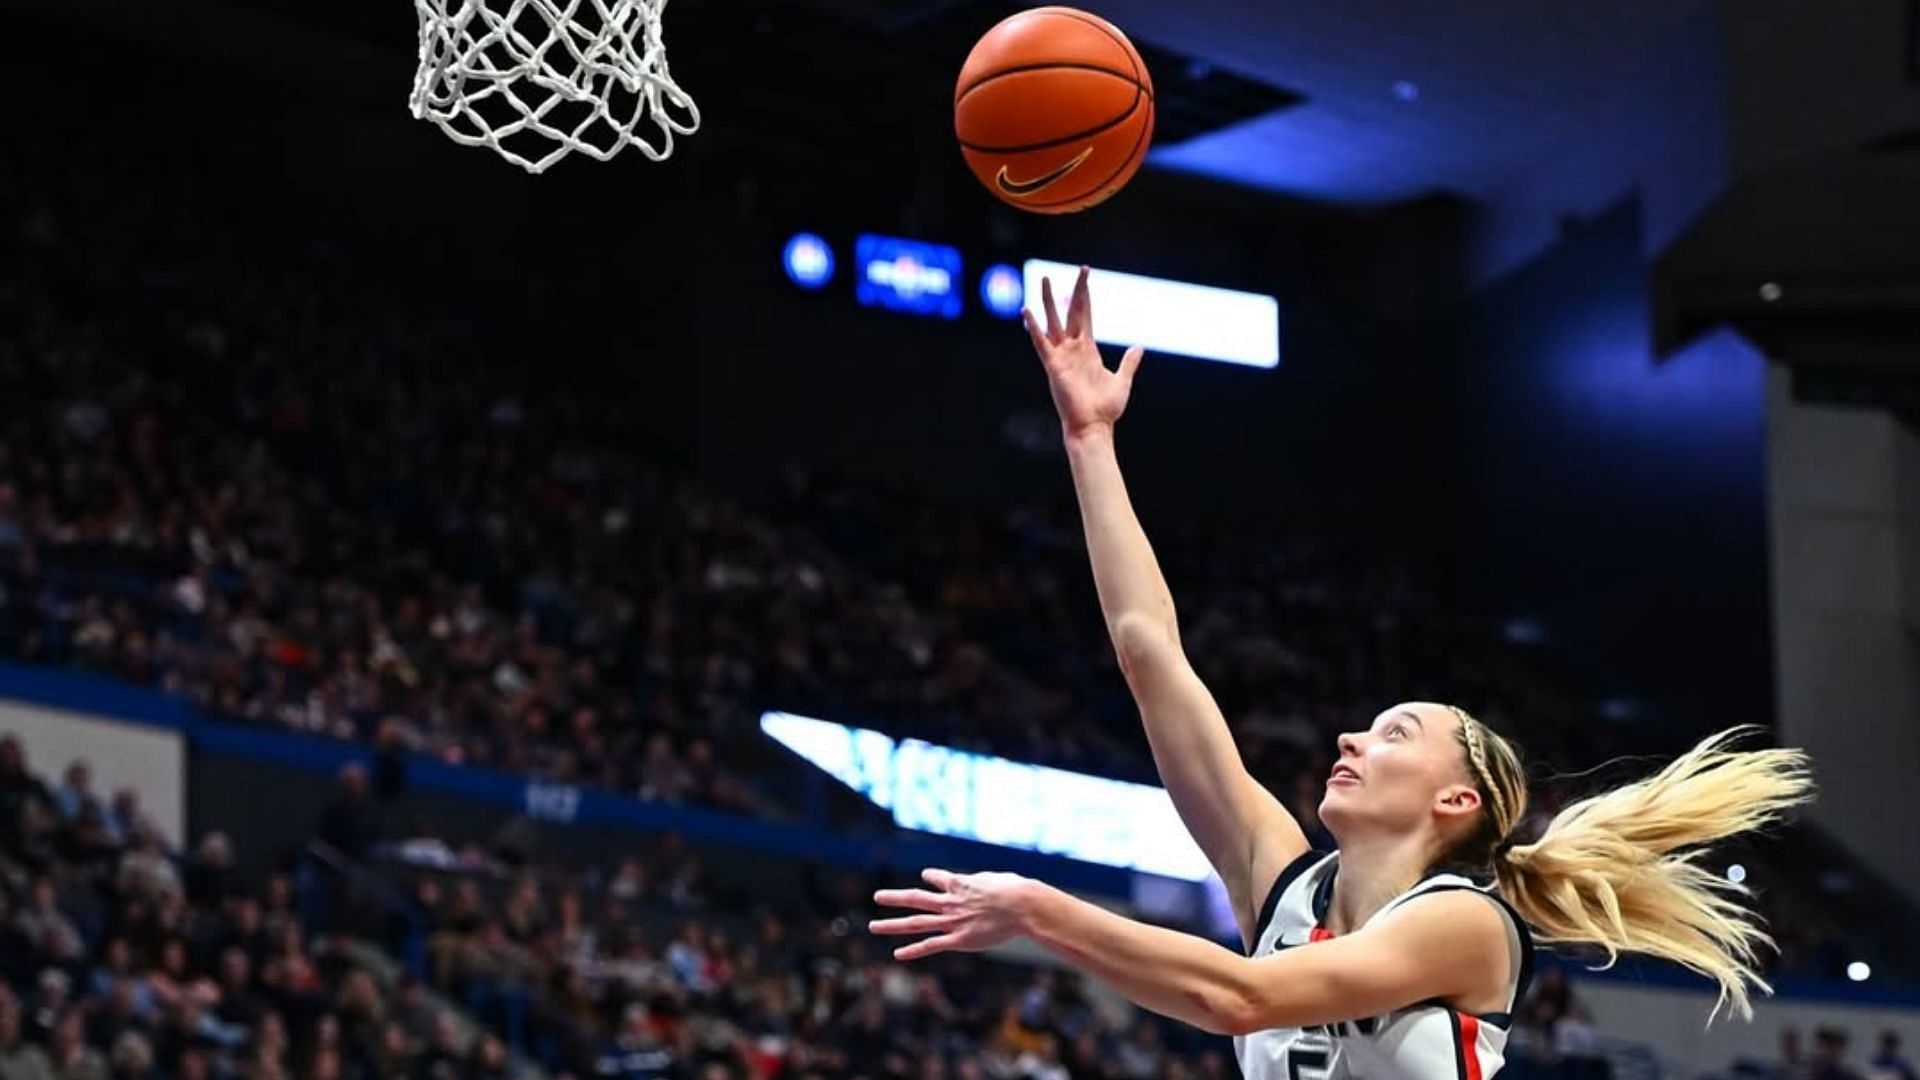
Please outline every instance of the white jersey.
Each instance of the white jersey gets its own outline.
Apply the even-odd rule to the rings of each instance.
[[[1506,1011],[1488,1014],[1466,1014],[1439,1001],[1419,1003],[1383,1016],[1354,1019],[1322,1027],[1263,1030],[1234,1039],[1238,1061],[1246,1080],[1489,1080],[1501,1069],[1513,1012],[1524,995],[1531,976],[1533,947],[1527,928],[1515,912],[1492,891],[1459,874],[1437,874],[1418,883],[1377,912],[1373,919],[1417,896],[1436,891],[1471,889],[1491,897],[1508,916],[1518,954]],[[1324,925],[1338,867],[1338,854],[1307,852],[1286,869],[1273,886],[1260,914],[1252,956],[1264,956],[1331,938]]]

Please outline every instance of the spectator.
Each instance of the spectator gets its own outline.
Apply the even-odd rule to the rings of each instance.
[[[181,889],[178,872],[157,832],[143,825],[135,831],[125,854],[121,859],[118,877],[119,888],[129,894],[156,900],[176,894]]]
[[[106,1004],[88,1014],[86,1039],[88,1043],[96,1047],[112,1045],[115,1038],[120,1032],[149,1030],[151,1021],[156,1014],[157,1005],[140,1003],[137,991],[144,991],[145,987],[131,977],[121,977],[112,982],[106,992]],[[144,995],[150,1001],[151,995]]]
[[[60,909],[54,883],[50,877],[43,874],[35,878],[31,887],[28,904],[15,918],[14,927],[27,947],[44,962],[63,966],[77,963],[85,953],[85,943],[78,928],[71,918]]]
[[[1902,1054],[1900,1034],[1889,1028],[1881,1034],[1878,1050],[1871,1064],[1880,1080],[1920,1080],[1920,1073],[1916,1073],[1913,1063]]]
[[[56,1027],[49,1054],[54,1080],[108,1080],[108,1067],[104,1056],[85,1043],[85,1032],[80,1013],[76,1010],[70,1010],[62,1015]]]
[[[417,1067],[417,1074],[425,1080],[462,1080],[464,1070],[457,1022],[451,1013],[440,1012],[434,1017],[430,1042],[427,1050],[422,1054]]]
[[[286,1021],[279,1012],[269,1012],[262,1017],[261,1022],[255,1031],[253,1045],[256,1052],[256,1064],[263,1059],[277,1064],[285,1062],[291,1053],[292,1041]]]
[[[173,1071],[172,1080],[213,1080],[212,1072],[207,1053],[195,1048],[184,1051],[179,1058]]]
[[[1808,1063],[1804,1053],[1799,1028],[1788,1024],[1780,1030],[1778,1060],[1773,1071],[1774,1080],[1802,1080],[1807,1073]]]
[[[663,733],[657,733],[649,737],[639,792],[641,798],[679,804],[695,786],[694,776],[679,759],[674,750],[670,737]]]
[[[196,907],[217,908],[238,891],[238,877],[233,867],[230,841],[223,833],[211,832],[204,836],[186,873],[186,892],[189,903]]]
[[[1033,1048],[1024,1052],[1016,1063],[1016,1069],[1021,1076],[1034,1080],[1070,1080],[1071,1074],[1060,1058],[1057,1037],[1050,1033],[1040,1036]],[[1176,1068],[1183,1063],[1176,1061],[1168,1063]]]
[[[467,1072],[467,1080],[506,1080],[508,1073],[508,1059],[506,1047],[500,1038],[487,1032],[475,1040]]]
[[[44,865],[44,848],[45,834],[56,811],[53,799],[43,783],[29,771],[23,746],[15,736],[0,737],[0,853],[29,858]]]
[[[10,989],[0,984],[0,1080],[54,1080],[52,1065],[44,1050],[25,1039],[20,1004]]]
[[[677,1073],[679,1063],[674,1053],[659,1040],[652,1029],[650,1012],[642,1005],[636,1004],[628,1007],[621,1029],[611,1043],[596,1059],[594,1070],[598,1076],[623,1080],[663,1080]]]
[[[106,821],[106,826],[110,835],[116,843],[127,844],[151,826],[140,804],[138,791],[130,786],[116,791]]]
[[[215,1013],[222,1022],[242,1028],[251,1029],[258,1025],[268,1010],[266,1003],[253,991],[252,962],[247,951],[240,946],[231,945],[222,950],[218,980],[218,1005]]]
[[[402,1077],[408,1075],[417,1055],[412,1037],[402,1023],[389,1021],[381,1029],[380,1040],[375,1052],[362,1069],[363,1075],[376,1078]]]
[[[109,1061],[112,1080],[156,1080],[153,1050],[147,1038],[138,1032],[128,1031],[122,1033],[114,1042]]]
[[[1822,1027],[1815,1032],[1814,1049],[1806,1075],[1809,1080],[1863,1080],[1860,1076],[1846,1061],[1848,1036],[1845,1030],[1834,1027]]]
[[[76,865],[89,872],[111,864],[121,854],[120,845],[106,825],[105,811],[96,799],[81,802],[76,816],[69,822],[58,839],[56,853],[60,860]]]
[[[92,790],[90,766],[84,761],[77,760],[69,764],[62,784],[53,794],[62,820],[72,821],[78,818],[84,808],[90,805],[98,806],[98,801]]]
[[[367,774],[360,765],[350,764],[343,767],[338,774],[336,795],[323,811],[317,837],[351,859],[362,859],[370,853],[379,839],[376,813],[369,795]]]
[[[330,1046],[322,1046],[314,1051],[305,1074],[306,1080],[344,1080],[344,1068],[341,1055],[337,1048]]]
[[[53,1046],[55,1033],[62,1019],[71,1009],[71,978],[63,969],[49,966],[40,973],[31,1009],[24,1026],[29,1040],[39,1046],[49,1047]]]
[[[1164,1057],[1158,1024],[1144,1018],[1137,1022],[1126,1040],[1118,1048],[1118,1074],[1125,1080],[1148,1080],[1161,1074],[1164,1062]]]

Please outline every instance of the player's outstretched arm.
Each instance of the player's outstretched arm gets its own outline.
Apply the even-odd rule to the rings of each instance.
[[[881,890],[874,898],[881,905],[920,913],[873,921],[870,928],[877,934],[924,936],[895,950],[896,959],[913,960],[949,951],[979,951],[1025,936],[1078,969],[1109,983],[1140,1006],[1218,1034],[1239,1035],[1261,1030],[1322,1025],[1382,1015],[1426,1000],[1469,1001],[1505,983],[1512,962],[1505,919],[1487,898],[1462,889],[1419,897],[1350,935],[1257,958],[1244,957],[1204,939],[1128,919],[1041,883],[1015,875],[996,873],[962,875],[931,869],[922,874],[930,889]]]
[[[1064,323],[1059,318],[1049,282],[1042,285],[1044,321],[1029,310],[1025,322],[1046,372],[1062,425],[1101,606],[1128,684],[1139,707],[1160,776],[1186,826],[1225,883],[1244,936],[1251,942],[1264,895],[1287,865],[1307,850],[1305,835],[1280,803],[1247,772],[1217,703],[1195,673],[1181,646],[1173,599],[1126,490],[1115,450],[1114,426],[1124,410],[1142,354],[1138,347],[1128,350],[1117,372],[1107,369],[1093,340],[1087,270],[1081,269]]]

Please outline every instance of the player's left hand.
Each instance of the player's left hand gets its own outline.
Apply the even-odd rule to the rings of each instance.
[[[871,921],[869,931],[882,935],[934,935],[894,950],[894,958],[907,962],[949,951],[973,952],[988,949],[1023,935],[1027,903],[1039,885],[1030,879],[1011,873],[958,874],[929,867],[921,876],[932,889],[893,889],[876,891],[874,901],[883,907],[904,908],[925,913]]]

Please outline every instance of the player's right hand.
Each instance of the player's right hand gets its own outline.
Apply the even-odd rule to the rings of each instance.
[[[1107,369],[1094,340],[1087,268],[1082,267],[1073,292],[1064,326],[1059,318],[1049,279],[1042,279],[1042,293],[1045,327],[1031,309],[1023,310],[1023,319],[1048,376],[1051,391],[1064,431],[1070,437],[1112,427],[1124,412],[1143,352],[1138,345],[1127,350],[1117,371]]]

